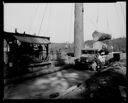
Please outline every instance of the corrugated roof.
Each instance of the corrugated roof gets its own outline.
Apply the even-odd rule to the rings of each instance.
[[[23,36],[18,35],[14,35],[15,38],[20,41],[23,42],[31,43],[36,44],[49,44],[50,42],[48,39],[35,37]]]

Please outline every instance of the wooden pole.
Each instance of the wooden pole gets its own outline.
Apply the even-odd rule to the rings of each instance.
[[[83,14],[84,10],[83,7],[83,3],[75,3],[75,12],[74,10],[75,16],[74,31],[74,51],[75,57],[80,57],[81,54],[81,50],[84,46],[84,38],[83,23]]]

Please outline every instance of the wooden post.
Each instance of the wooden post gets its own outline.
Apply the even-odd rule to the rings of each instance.
[[[75,57],[80,57],[81,53],[81,50],[84,46],[84,39],[83,24],[83,14],[84,10],[83,7],[83,3],[75,3],[75,13],[74,11],[75,15],[74,32],[74,51]]]
[[[49,62],[49,45],[47,43],[47,59]]]

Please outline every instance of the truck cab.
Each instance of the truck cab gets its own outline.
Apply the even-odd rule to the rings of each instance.
[[[83,49],[81,50],[81,54],[80,58],[75,59],[75,63],[77,67],[81,67],[82,65],[82,68],[91,69],[93,69],[92,66],[93,63],[95,62],[96,66],[97,66],[96,62],[97,54],[98,54],[98,50],[96,49],[91,48],[89,49]]]

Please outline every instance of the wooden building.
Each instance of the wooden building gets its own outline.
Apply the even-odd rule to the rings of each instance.
[[[30,72],[32,72],[32,69],[31,70],[27,68],[32,68],[37,66],[41,66],[44,65],[49,64],[49,51],[50,37],[46,37],[40,36],[31,35],[23,33],[23,34],[16,32],[15,33],[9,32],[4,32],[4,66],[6,69],[5,71],[8,73],[4,73],[8,75],[8,76],[13,75],[18,75]],[[38,69],[37,67],[36,69]]]

